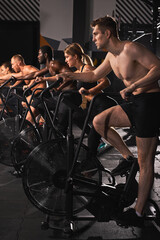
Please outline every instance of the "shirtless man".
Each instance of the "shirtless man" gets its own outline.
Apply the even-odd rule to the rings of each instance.
[[[31,73],[19,78],[19,79],[28,80],[32,79],[32,78],[36,79],[36,81],[42,83],[40,84],[44,84],[48,81],[52,82],[57,81],[56,73],[61,73],[66,71],[70,71],[70,69],[67,65],[56,60],[52,60],[53,51],[52,50],[48,45],[43,45],[45,46],[40,47],[38,54],[38,60],[40,64],[44,64],[46,66],[45,67],[41,69]],[[31,104],[31,109],[34,116],[35,117],[39,115],[40,111],[43,112],[43,105],[41,104],[41,100],[37,94],[37,97],[35,96]],[[75,89],[76,85],[74,83],[70,82],[66,83],[62,83],[56,90],[57,91],[63,90],[61,91],[63,91]],[[47,97],[50,108],[54,109],[57,102],[57,97],[54,98],[48,93]],[[26,119],[32,123],[34,123],[31,115],[29,111],[26,117],[26,118]],[[44,76],[49,73],[51,75],[49,76]],[[61,106],[62,108],[62,103]]]
[[[10,86],[13,87],[18,86],[23,80],[24,76],[25,76],[32,73],[32,74],[38,71],[39,70],[35,67],[31,65],[26,65],[23,57],[19,54],[16,55],[14,55],[11,59],[12,70],[13,68],[14,72],[12,73],[10,73],[3,76],[0,76],[0,80],[5,82],[5,81],[10,79],[12,76],[16,78],[17,79],[21,79],[21,81],[16,81],[14,85]],[[25,79],[24,78],[25,82],[26,85],[30,85],[34,82],[33,78],[30,79],[32,79],[31,83],[29,80]],[[46,87],[45,86],[45,84],[43,84],[43,87]],[[42,87],[42,86],[37,86],[38,87]]]
[[[13,76],[18,79],[19,77],[19,79],[28,74],[32,72],[34,72],[38,70],[37,68],[31,65],[26,65],[23,57],[19,54],[16,55],[15,55],[11,58],[11,62],[12,68],[13,69],[15,73],[11,73],[7,74],[4,76],[0,76],[0,80],[3,81],[9,80],[12,76]],[[14,86],[18,85],[19,83],[19,82],[18,80]],[[28,84],[28,82],[25,83]]]
[[[25,76],[29,74],[37,71],[38,69],[35,67],[31,65],[26,65],[23,57],[19,54],[15,55],[11,58],[11,62],[12,68],[14,71],[13,73],[10,73],[3,76],[0,76],[0,81],[3,82],[4,82],[10,79],[12,76],[16,78],[17,79],[23,79],[23,76]],[[12,85],[10,85],[11,88],[15,87],[19,87],[23,85],[23,80],[19,80],[21,81],[17,81]],[[13,104],[13,101],[16,102],[15,97],[15,95],[8,100],[8,104],[9,106]],[[34,88],[45,88],[46,84],[44,83],[40,83]],[[26,80],[24,81],[26,85],[31,84],[35,81],[33,79],[30,81]],[[21,95],[23,93],[19,89],[17,93]]]
[[[101,65],[91,72],[77,73],[67,73],[59,75],[58,77],[63,77],[66,81],[70,79],[75,79],[86,82],[93,82],[105,76],[112,70],[113,70],[117,77],[123,80],[126,87],[120,93],[122,98],[126,100],[126,103],[109,108],[98,115],[94,118],[93,123],[96,130],[99,134],[115,146],[119,144],[112,131],[112,127],[128,127],[135,126],[136,134],[136,139],[138,154],[138,161],[140,170],[138,196],[135,207],[128,210],[123,213],[119,220],[122,225],[129,226],[143,226],[143,211],[154,181],[154,161],[159,130],[160,119],[158,110],[160,101],[160,89],[158,85],[158,81],[160,78],[160,60],[151,52],[143,46],[137,43],[128,41],[121,41],[118,36],[117,29],[117,25],[114,19],[109,16],[105,16],[92,22],[93,34],[93,39],[98,49],[106,49],[108,52],[105,59]],[[132,94],[131,98],[132,102],[128,103],[128,97],[127,93]],[[126,164],[124,160],[121,164]]]
[[[47,45],[45,45],[39,48],[38,57],[38,62],[45,65],[45,67],[41,69],[33,72],[23,76],[19,77],[17,77],[17,79],[30,80],[39,77],[43,76],[43,82],[48,81],[46,80],[53,82],[57,80],[56,74],[67,71],[70,71],[69,67],[65,64],[64,64],[57,60],[53,60],[52,58],[53,54],[53,50]],[[66,85],[70,85],[69,89],[70,88],[73,88],[72,84],[66,83],[64,84]],[[47,75],[49,72],[50,76],[45,77],[46,73]]]

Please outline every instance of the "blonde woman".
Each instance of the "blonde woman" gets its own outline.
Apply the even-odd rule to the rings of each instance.
[[[106,87],[110,86],[110,82],[108,78],[106,77],[99,79],[96,83],[94,82],[85,82],[77,81],[77,90],[78,88],[80,95],[84,92],[86,93],[84,97],[88,100],[87,107],[92,98],[99,93],[103,93],[96,98],[92,112],[90,120],[92,124],[92,119],[98,114],[105,110],[106,109],[111,107],[117,104],[115,100],[109,97],[104,94],[103,89],[108,88]],[[83,49],[80,44],[76,43],[71,43],[73,44],[68,45],[64,51],[65,60],[69,67],[71,68],[75,68],[76,73],[93,71],[95,68],[91,59],[87,54],[85,54]],[[95,168],[97,151],[98,146],[100,142],[101,136],[96,132],[94,128],[91,123],[91,128],[88,135],[88,144],[89,150],[88,154],[87,159],[84,163],[84,168],[82,165],[82,171],[84,170],[85,171],[90,169]],[[74,120],[80,128],[82,128],[84,123],[84,120],[86,116],[88,108],[85,108],[81,114],[75,113],[74,116]]]

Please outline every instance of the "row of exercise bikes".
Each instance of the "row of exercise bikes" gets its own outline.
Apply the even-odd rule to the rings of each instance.
[[[117,221],[118,217],[124,209],[132,205],[137,198],[138,184],[136,177],[138,170],[138,164],[136,159],[131,169],[124,177],[125,181],[118,183],[108,168],[103,167],[97,157],[97,167],[88,171],[94,173],[90,176],[79,173],[79,165],[86,159],[88,148],[84,140],[86,136],[86,128],[89,123],[90,115],[97,95],[91,100],[88,111],[80,136],[75,137],[73,129],[73,121],[72,116],[74,111],[79,111],[78,107],[64,97],[66,92],[60,93],[55,110],[54,112],[49,110],[45,100],[45,94],[58,85],[62,80],[61,78],[45,89],[34,89],[29,103],[27,100],[27,94],[30,89],[38,83],[35,83],[23,92],[23,96],[18,95],[16,91],[17,87],[9,89],[7,94],[4,98],[2,91],[13,79],[13,77],[0,86],[0,95],[3,105],[0,115],[0,162],[13,167],[18,172],[22,179],[23,187],[25,194],[32,204],[46,215],[45,219],[41,224],[41,229],[60,229],[67,234],[73,234],[78,230],[77,225],[80,220],[87,224],[94,221],[102,222]],[[69,108],[69,122],[67,136],[65,136],[59,132],[56,126],[56,121],[59,105],[62,100]],[[30,104],[37,90],[42,90],[40,96],[44,109],[45,114],[43,126],[40,126],[34,117],[30,108]],[[155,222],[153,223],[160,227],[160,211],[158,206],[154,200],[149,199],[145,211],[145,220]],[[11,95],[16,97],[18,102],[24,101],[28,108],[12,117],[7,107],[7,102]],[[33,125],[26,120],[26,115],[29,110],[34,121]],[[62,221],[57,226],[57,219]]]

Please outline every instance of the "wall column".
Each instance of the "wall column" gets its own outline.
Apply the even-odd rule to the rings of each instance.
[[[89,0],[73,0],[73,33],[72,42],[77,42],[84,48],[86,48],[86,50],[90,50],[88,49],[89,47],[90,33],[91,31],[90,24],[92,16],[92,7],[93,1]]]

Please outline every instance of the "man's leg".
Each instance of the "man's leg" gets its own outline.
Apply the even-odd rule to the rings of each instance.
[[[138,161],[140,170],[139,183],[138,196],[135,208],[138,213],[142,215],[143,214],[143,210],[145,206],[145,204],[148,198],[153,184],[154,178],[154,162],[157,145],[157,137],[151,138],[142,138],[136,137],[138,154]]]
[[[34,124],[34,121],[31,115],[30,111],[29,110],[26,117],[26,121],[27,120],[33,124]],[[32,112],[34,117],[36,118],[39,114],[39,111],[37,110],[32,106],[30,106]]]
[[[129,208],[127,211],[123,212],[117,221],[117,223],[123,226],[132,226],[143,227],[144,222],[143,211],[151,190],[153,184],[154,178],[154,160],[157,144],[157,138],[140,138],[136,138],[137,141],[138,159],[140,171],[139,180],[138,194],[137,201],[135,207],[136,208]]]
[[[118,133],[113,127],[129,127],[132,125],[131,124],[126,114],[123,110],[119,105],[117,105],[106,110],[99,114],[94,118],[93,123],[95,130],[104,138],[114,147],[120,152],[125,159],[130,156],[134,156],[133,155],[130,151],[127,146]]]

